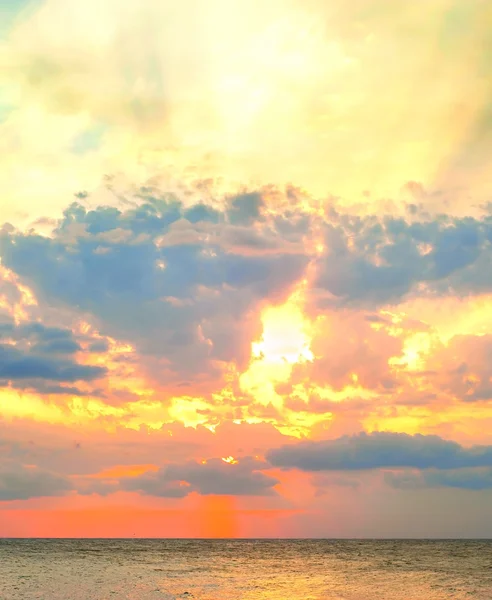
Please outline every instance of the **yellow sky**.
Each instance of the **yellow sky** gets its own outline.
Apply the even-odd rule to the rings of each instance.
[[[487,192],[477,128],[483,123],[489,96],[486,55],[491,14],[489,3],[477,0],[466,3],[438,0],[409,3],[359,0],[350,3],[285,0],[260,1],[188,0],[176,3],[147,0],[106,1],[48,0],[27,11],[6,34],[0,45],[1,90],[2,213],[15,221],[58,213],[76,191],[99,189],[103,176],[122,173],[130,185],[158,175],[177,186],[203,177],[226,181],[228,185],[293,183],[318,196],[340,195],[346,203],[377,201],[380,197],[398,198],[405,182],[418,181],[428,190],[444,190],[463,185],[481,197]],[[465,190],[456,204],[468,210]]]

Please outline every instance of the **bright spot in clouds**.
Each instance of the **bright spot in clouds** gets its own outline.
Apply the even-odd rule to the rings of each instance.
[[[307,360],[312,361],[314,357],[310,349],[309,324],[300,307],[295,304],[295,300],[291,300],[281,306],[269,307],[262,313],[261,321],[263,326],[261,340],[252,344],[252,355],[254,359],[258,359],[266,364],[287,363],[291,364]]]
[[[261,320],[263,331],[260,340],[252,343],[252,357],[248,369],[240,375],[239,382],[242,389],[247,392],[253,393],[258,400],[263,403],[271,402],[279,408],[282,404],[282,398],[275,390],[275,385],[289,380],[294,364],[313,360],[314,356],[310,348],[310,340],[311,324],[304,314],[300,303],[302,299],[300,292],[295,292],[284,305],[267,307],[262,313]]]

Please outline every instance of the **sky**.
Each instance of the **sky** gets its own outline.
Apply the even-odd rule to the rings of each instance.
[[[492,186],[489,175],[492,138],[491,3],[486,0],[268,0],[6,0],[0,14],[0,537],[492,537]]]

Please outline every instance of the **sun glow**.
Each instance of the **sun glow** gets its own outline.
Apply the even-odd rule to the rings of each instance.
[[[425,362],[425,358],[430,352],[432,348],[433,338],[428,332],[419,332],[407,337],[404,342],[401,356],[393,357],[388,361],[391,366],[403,367],[414,371],[423,368]]]
[[[252,356],[256,359],[260,359],[264,362],[272,364],[285,363],[292,364],[305,361],[312,361],[314,356],[310,349],[309,325],[300,307],[295,304],[295,300],[290,300],[282,306],[267,308],[262,316],[263,332],[261,340],[252,344]]]
[[[266,405],[270,403],[277,407],[283,406],[282,398],[275,390],[276,384],[289,381],[294,364],[314,360],[314,356],[310,348],[312,333],[312,324],[303,313],[299,290],[291,296],[284,305],[269,307],[262,314],[263,333],[260,339],[252,344],[252,359],[248,368],[240,377],[240,386],[246,393],[250,393],[262,403]]]

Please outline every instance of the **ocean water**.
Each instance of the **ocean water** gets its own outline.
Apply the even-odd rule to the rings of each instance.
[[[471,599],[492,600],[492,541],[341,541],[319,540],[6,540],[0,540],[0,600],[172,600],[176,599],[203,600],[428,600]]]

